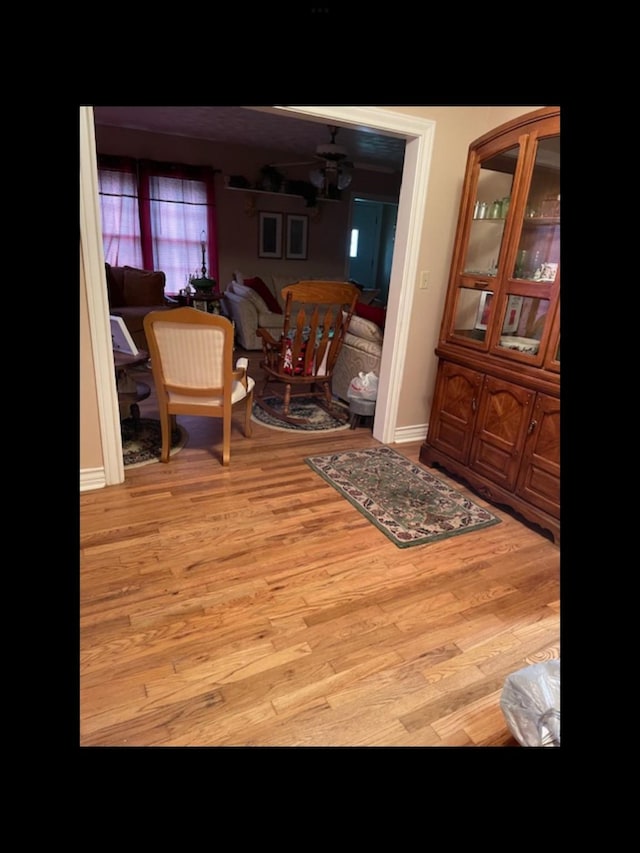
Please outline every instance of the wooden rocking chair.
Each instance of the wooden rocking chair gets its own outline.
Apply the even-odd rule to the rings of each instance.
[[[265,375],[261,390],[256,395],[256,403],[273,416],[293,424],[306,424],[309,420],[293,417],[290,413],[291,399],[298,397],[315,397],[319,405],[339,420],[347,420],[348,416],[333,403],[331,385],[333,371],[360,292],[356,286],[343,282],[317,281],[301,281],[295,284],[284,287],[281,292],[285,302],[283,333],[277,341],[266,328],[259,327],[256,334],[262,338],[263,356],[260,365]],[[265,401],[271,396],[276,396],[283,400],[282,410],[275,409]],[[273,383],[278,383],[285,388],[280,391],[268,390]],[[304,390],[292,390],[305,385]]]

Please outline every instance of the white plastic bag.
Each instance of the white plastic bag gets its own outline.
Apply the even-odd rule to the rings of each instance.
[[[352,399],[369,400],[373,401],[377,399],[378,383],[378,378],[376,374],[372,372],[365,373],[361,370],[358,375],[352,379],[348,391],[348,399]]]
[[[560,661],[555,659],[546,662],[532,665],[513,673],[507,677],[501,696],[500,705],[510,731],[521,745],[537,747],[560,747]]]

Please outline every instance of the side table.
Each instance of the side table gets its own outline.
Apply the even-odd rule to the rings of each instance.
[[[217,292],[197,293],[189,297],[191,306],[207,313],[220,314],[221,312],[220,305],[222,296],[220,292],[216,291]]]
[[[219,291],[213,291],[209,292],[198,292],[187,295],[180,293],[167,293],[166,296],[168,296],[180,306],[185,306],[192,307],[205,312],[218,314],[222,313],[221,309],[222,295]]]

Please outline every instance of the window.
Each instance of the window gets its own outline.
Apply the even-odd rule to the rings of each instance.
[[[162,269],[166,273],[168,291],[175,292],[186,285],[189,275],[201,276],[202,262],[201,240],[203,232],[207,234],[207,197],[205,183],[198,181],[151,175],[149,183],[149,197],[154,269]],[[205,262],[209,266],[207,256],[211,253],[206,253]]]
[[[112,265],[128,265],[146,269],[156,269],[165,272],[168,292],[177,292],[191,275],[201,276],[203,263],[202,244],[204,239],[206,249],[205,260],[207,277],[218,279],[217,236],[213,171],[210,167],[197,167],[101,156],[98,165],[105,260]]]
[[[350,248],[349,257],[352,258],[356,258],[358,255],[358,245],[359,229],[354,228],[351,232]]]
[[[102,232],[105,260],[114,267],[127,265],[139,268],[143,266],[137,187],[134,174],[117,168],[99,168],[98,175],[102,222]]]

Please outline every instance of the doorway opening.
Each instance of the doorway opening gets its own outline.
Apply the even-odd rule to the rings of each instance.
[[[377,290],[376,303],[386,307],[388,299],[398,211],[398,203],[375,197],[354,196],[351,201],[348,261],[348,278],[356,282],[366,290]]]
[[[389,291],[388,311],[381,365],[379,390],[374,425],[374,437],[384,443],[392,443],[395,439],[397,413],[406,355],[411,302],[408,295],[416,278],[435,128],[434,121],[375,107],[296,107],[261,108],[273,112],[285,111],[310,117],[314,120],[369,128],[405,138],[406,143],[402,185],[398,202],[398,222]],[[98,404],[104,467],[100,470],[101,486],[124,482],[124,473],[111,340],[108,334],[108,314],[105,296],[105,276],[98,199],[97,162],[93,111],[91,106],[80,108],[80,229],[84,290]]]

